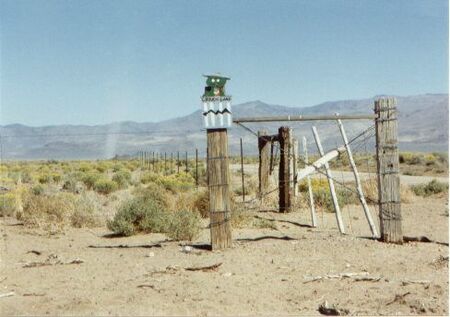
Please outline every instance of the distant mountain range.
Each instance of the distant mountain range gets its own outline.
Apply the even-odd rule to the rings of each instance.
[[[31,127],[19,124],[0,126],[2,159],[93,159],[110,158],[116,155],[132,155],[140,150],[166,152],[187,151],[192,155],[196,147],[202,156],[205,152],[206,142],[206,134],[203,128],[201,109],[186,116],[154,123],[140,123],[127,121],[102,125],[60,125],[37,127]],[[448,152],[449,110],[449,94],[426,94],[405,97],[397,96],[399,115],[399,138],[401,150],[416,151],[437,151]],[[309,107],[289,107],[278,105],[270,105],[260,101],[254,101],[233,106],[233,117],[255,116],[333,114],[352,114],[373,113],[373,102],[374,98],[355,100],[332,101]],[[315,124],[324,142],[324,147],[328,149],[342,143],[338,128],[334,122],[279,122],[275,123],[245,124],[253,131],[266,128],[270,134],[275,134],[279,126],[286,125],[293,127],[295,136],[300,139],[304,136],[312,142],[311,126]],[[239,138],[243,138],[245,153],[250,154],[257,154],[257,143],[255,135],[241,127],[235,126],[229,130],[229,144],[231,153],[238,154]],[[371,126],[373,122],[367,121],[344,121],[349,140]],[[366,143],[355,140],[355,145],[373,152],[374,137],[369,137]],[[310,144],[310,151],[314,152],[316,148]]]

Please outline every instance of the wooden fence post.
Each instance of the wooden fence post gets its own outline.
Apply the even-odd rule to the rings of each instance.
[[[241,173],[241,177],[242,193],[242,197],[244,203],[245,201],[245,187],[244,170],[243,152],[243,147],[242,138],[240,138],[240,149]]]
[[[207,129],[207,167],[209,194],[210,220],[211,244],[213,250],[226,248],[230,247],[232,243],[231,232],[231,218],[230,186],[229,182],[230,178],[229,172],[228,149],[228,138],[226,129]]]
[[[179,151],[177,151],[177,171],[178,175],[180,171],[180,158]]]
[[[259,198],[263,203],[264,197],[268,193],[269,184],[269,175],[270,153],[270,147],[271,143],[268,138],[266,130],[259,130],[258,133],[258,139],[259,161],[258,175],[259,177],[259,186],[258,191]]]
[[[187,173],[189,172],[188,161],[188,151],[186,151],[185,154],[185,172]]]
[[[375,113],[377,117],[375,122],[376,130],[376,151],[377,165],[378,187],[378,198],[381,240],[390,243],[403,243],[400,191],[399,162],[399,156],[397,144],[398,142],[398,128],[396,102],[395,98],[381,98],[375,101]]]
[[[279,132],[280,154],[279,177],[279,212],[290,212],[292,207],[292,200],[290,181],[290,164],[291,144],[290,142],[291,138],[290,127],[280,127]]]
[[[198,150],[196,147],[195,152],[195,177],[196,187],[198,190],[199,182],[198,165]]]

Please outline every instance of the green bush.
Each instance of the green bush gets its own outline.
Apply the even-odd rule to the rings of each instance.
[[[428,197],[432,195],[437,194],[444,192],[448,192],[448,187],[450,186],[446,183],[442,183],[434,179],[433,180],[426,184],[415,185],[411,186],[411,188],[416,196]]]
[[[170,221],[169,221],[166,234],[170,238],[178,241],[183,240],[191,241],[198,237],[201,229],[200,217],[198,213],[187,211],[178,211],[170,214]]]
[[[169,203],[171,198],[168,194],[166,190],[159,185],[154,183],[150,183],[147,187],[140,187],[136,188],[133,192],[134,195],[144,200],[150,200],[154,202],[159,205],[162,209],[167,210],[169,209]]]
[[[42,184],[46,184],[50,183],[52,179],[51,175],[44,173],[46,174],[40,174],[38,177],[38,182]]]
[[[105,194],[106,195],[111,193],[117,190],[119,188],[118,187],[117,183],[111,180],[105,179],[100,179],[96,181],[93,187],[93,189],[97,192],[101,194]]]
[[[74,178],[68,177],[70,178],[66,179],[62,187],[63,190],[74,193],[80,193],[82,190],[82,185]]]
[[[113,175],[112,180],[117,183],[118,187],[121,188],[126,188],[131,181],[131,174],[129,171],[125,170],[120,170]]]
[[[151,199],[143,197],[136,197],[123,203],[114,217],[112,221],[108,221],[107,224],[108,229],[119,235],[129,236],[138,232],[153,233],[161,233],[166,232],[169,221],[169,213],[162,209],[159,203]]]
[[[85,174],[84,174],[81,179],[81,180],[85,185],[88,189],[92,189],[97,181],[101,178],[101,175],[98,173],[90,172]]]
[[[17,197],[14,193],[8,192],[10,193],[5,193],[0,195],[0,216],[2,217],[9,216],[13,216],[15,215],[17,210],[18,210],[18,204]]]
[[[40,185],[42,184],[38,184],[34,186],[31,189],[32,193],[35,195],[41,195],[43,194],[45,190],[44,186]]]

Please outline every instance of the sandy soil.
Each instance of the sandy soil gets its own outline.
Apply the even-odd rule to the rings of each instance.
[[[404,233],[408,236],[424,236],[447,244],[429,243],[409,243],[402,245],[389,245],[365,238],[370,234],[361,209],[355,205],[343,210],[348,232],[345,236],[338,234],[334,214],[319,215],[319,228],[310,228],[307,209],[288,214],[260,213],[255,216],[270,219],[276,223],[278,230],[262,229],[233,229],[234,247],[222,252],[210,252],[202,247],[209,242],[209,232],[206,228],[190,253],[183,252],[179,243],[166,241],[164,236],[159,234],[141,235],[125,238],[110,238],[105,228],[90,229],[70,229],[63,235],[46,236],[14,224],[13,219],[1,219],[1,252],[0,295],[14,291],[14,296],[0,298],[0,311],[2,315],[253,315],[317,315],[319,306],[325,300],[350,314],[371,314],[407,315],[411,314],[448,315],[448,220],[446,199],[418,199],[412,204],[403,204]],[[350,272],[379,279],[375,281],[358,281],[354,278],[328,279],[309,281],[311,277]],[[190,271],[185,268],[211,265],[222,263],[215,271]],[[106,246],[122,245],[138,246],[131,248],[90,248],[89,245]],[[25,267],[47,260],[48,266]],[[161,247],[144,248],[155,243],[161,243]],[[80,258],[84,263],[69,263]]]

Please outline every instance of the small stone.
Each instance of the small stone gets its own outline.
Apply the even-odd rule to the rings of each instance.
[[[150,252],[145,256],[148,257],[154,257],[155,256],[154,252]]]
[[[181,251],[185,253],[189,253],[192,252],[193,248],[190,246],[186,246],[188,245],[184,246],[181,248]]]
[[[222,274],[224,275],[222,276],[226,277],[230,277],[234,274],[230,272],[226,272]]]

